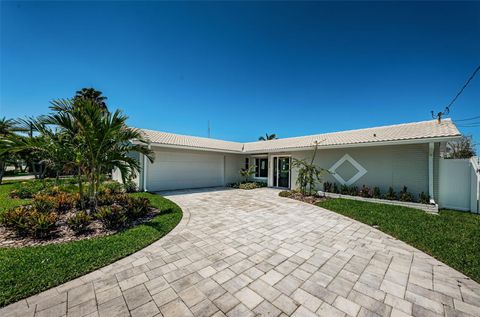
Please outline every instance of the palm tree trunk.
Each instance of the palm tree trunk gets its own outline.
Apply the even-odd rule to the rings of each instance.
[[[79,188],[80,204],[82,210],[85,210],[85,202],[84,197],[83,182],[82,177],[80,169],[79,168],[77,176]]]
[[[0,184],[2,184],[3,177],[5,170],[5,161],[0,161]]]

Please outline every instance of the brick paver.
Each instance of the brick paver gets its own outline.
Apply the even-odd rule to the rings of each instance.
[[[1,309],[0,316],[206,316],[470,316],[480,316],[480,285],[424,253],[373,228],[320,208],[278,196],[278,190],[262,189],[248,191],[220,189],[161,193],[182,206],[184,216],[180,224],[170,234],[141,251],[87,275]]]

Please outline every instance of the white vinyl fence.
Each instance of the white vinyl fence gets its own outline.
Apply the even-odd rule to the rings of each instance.
[[[438,203],[440,208],[444,208],[468,211],[479,213],[479,195],[480,179],[479,158],[475,157],[471,159],[440,159],[439,164],[439,196]]]

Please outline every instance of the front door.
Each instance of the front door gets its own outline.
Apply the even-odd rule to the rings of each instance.
[[[276,187],[289,188],[290,186],[290,157],[274,157],[274,161],[273,168],[274,166],[273,177],[273,186]]]

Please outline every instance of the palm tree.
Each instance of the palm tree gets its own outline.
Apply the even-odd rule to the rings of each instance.
[[[75,158],[75,164],[78,168],[78,173],[85,176],[89,184],[88,190],[90,202],[90,206],[93,211],[96,207],[96,198],[102,175],[108,173],[117,167],[124,181],[140,170],[139,162],[128,154],[134,152],[144,154],[152,163],[154,158],[153,153],[147,146],[148,141],[140,130],[128,127],[126,123],[127,117],[118,110],[112,113],[103,111],[91,99],[79,99],[77,100],[57,100],[52,102],[53,114],[47,117],[46,123],[57,127],[59,133],[64,134],[69,148]]]
[[[16,131],[16,124],[15,120],[11,119],[6,119],[6,117],[2,117],[4,118],[0,118],[0,135],[1,137],[5,137],[12,134]]]
[[[270,134],[266,133],[265,136],[261,136],[257,139],[260,141],[264,141],[277,139],[277,138],[276,134]]]
[[[7,163],[7,161],[11,161],[12,156],[10,151],[12,144],[9,138],[15,135],[18,128],[15,120],[11,119],[7,119],[4,117],[0,119],[0,184],[2,183],[3,177]]]
[[[93,88],[83,88],[81,90],[77,91],[76,90],[76,94],[74,97],[74,101],[76,101],[84,99],[92,101],[93,103],[97,105],[104,111],[109,111],[105,102],[107,99],[107,97],[103,96],[101,91],[99,91]]]

